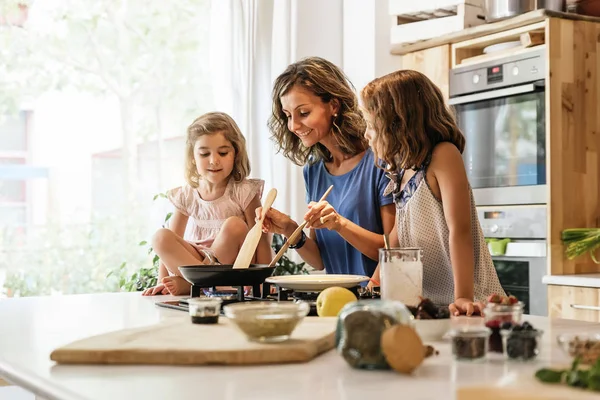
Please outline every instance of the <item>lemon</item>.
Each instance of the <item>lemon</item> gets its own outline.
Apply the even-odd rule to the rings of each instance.
[[[339,312],[346,304],[357,301],[356,296],[348,289],[341,287],[329,287],[322,291],[317,298],[316,304],[317,314],[321,317],[333,317],[337,316]]]

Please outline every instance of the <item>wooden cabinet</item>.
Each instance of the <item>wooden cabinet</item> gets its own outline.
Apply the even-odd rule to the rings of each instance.
[[[449,83],[450,61],[450,45],[448,44],[409,53],[402,57],[402,69],[408,69],[415,70],[425,74],[435,84],[440,88],[445,99],[449,99]]]
[[[548,297],[549,317],[571,319],[594,322],[600,322],[600,288],[548,285]]]

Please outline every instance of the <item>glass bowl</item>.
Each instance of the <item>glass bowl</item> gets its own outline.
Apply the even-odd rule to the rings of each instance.
[[[231,321],[244,333],[249,340],[258,342],[271,343],[281,342],[289,339],[292,333],[297,326],[310,311],[310,305],[306,302],[299,302],[295,303],[289,302],[245,302],[227,305],[223,307],[224,314]]]
[[[579,357],[582,364],[594,365],[600,357],[600,333],[565,333],[557,336],[557,341],[562,350],[571,357]]]

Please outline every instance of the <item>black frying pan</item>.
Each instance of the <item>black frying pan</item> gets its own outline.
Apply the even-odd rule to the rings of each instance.
[[[201,287],[226,286],[255,286],[264,283],[265,279],[272,275],[275,268],[260,264],[250,264],[250,267],[246,269],[233,269],[233,264],[229,265],[204,265],[182,266],[178,268],[185,279],[192,284]]]

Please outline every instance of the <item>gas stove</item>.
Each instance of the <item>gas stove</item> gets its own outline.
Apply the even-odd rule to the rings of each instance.
[[[205,288],[197,287],[193,285],[191,291],[191,298],[204,296],[211,297],[218,297],[222,299],[222,305],[224,305],[246,301],[278,301],[307,302],[310,306],[309,316],[317,316],[316,302],[320,292],[310,292],[296,291],[280,287],[276,285],[272,288],[270,284],[266,282],[262,284],[262,290],[253,287],[251,295],[246,294],[243,287],[237,287],[232,290],[215,290],[215,288]],[[356,295],[359,300],[380,298],[380,292],[378,286],[371,291],[358,285],[349,289]],[[189,312],[188,298],[183,298],[178,300],[162,302],[156,302],[157,306]]]

